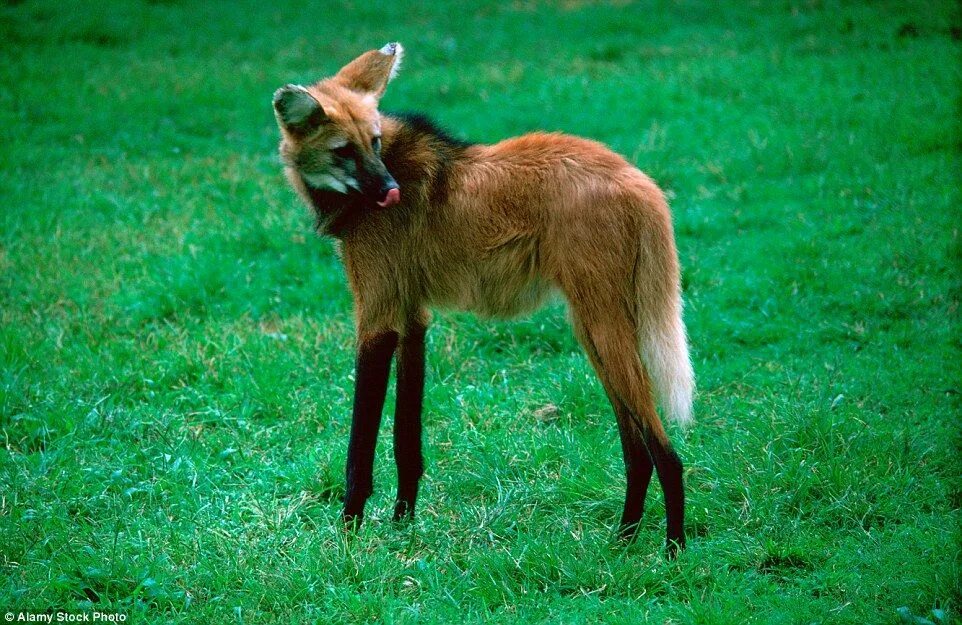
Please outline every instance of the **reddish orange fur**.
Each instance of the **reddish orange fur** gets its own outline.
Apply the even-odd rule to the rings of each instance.
[[[405,170],[419,173],[402,183],[400,204],[387,210],[369,209],[341,238],[342,257],[353,294],[359,342],[390,329],[403,336],[412,319],[425,319],[429,307],[465,309],[489,316],[510,316],[536,308],[551,289],[560,291],[569,303],[573,325],[620,418],[669,447],[668,437],[655,409],[654,390],[673,403],[677,418],[687,420],[691,394],[691,373],[682,323],[678,264],[670,213],[663,194],[650,178],[598,142],[560,134],[533,133],[494,144],[466,146],[451,162],[443,162],[426,136],[401,156]],[[281,149],[286,160],[342,135],[366,147],[379,128],[387,154],[405,122],[378,113],[377,104],[393,66],[390,57],[372,50],[345,67],[338,75],[308,88],[329,119],[314,135],[299,138],[285,131]],[[297,173],[287,168],[294,187],[310,202],[310,196]],[[650,374],[655,367],[656,383],[673,388],[654,388]]]
[[[677,301],[678,267],[669,211],[662,193],[650,179],[599,143],[564,135],[536,133],[489,146],[470,146],[449,173],[448,203],[428,207],[419,201],[427,194],[421,189],[402,189],[408,210],[373,214],[342,240],[343,257],[355,299],[358,330],[402,327],[407,316],[429,305],[475,311],[488,316],[509,316],[531,310],[542,302],[550,287],[558,288],[572,305],[572,313],[588,328],[605,327],[613,317],[627,323],[633,334],[622,338],[634,351],[636,329],[643,320],[658,318]],[[634,386],[645,382],[645,376],[637,370],[630,394],[644,421],[664,440],[664,431],[651,405],[650,394]],[[395,123],[386,117],[382,122],[385,148],[389,148]],[[431,169],[431,154],[413,155],[426,171]]]

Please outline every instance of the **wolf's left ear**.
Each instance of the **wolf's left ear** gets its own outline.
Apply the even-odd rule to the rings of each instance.
[[[305,134],[316,128],[327,119],[322,107],[318,102],[303,86],[288,84],[276,91],[273,98],[273,105],[276,118],[281,125],[296,134]]]
[[[334,78],[352,90],[364,93],[368,93],[380,98],[383,94],[389,81],[395,77],[400,66],[403,55],[403,48],[400,43],[394,42],[386,45],[378,50],[372,50],[363,54],[341,69]]]

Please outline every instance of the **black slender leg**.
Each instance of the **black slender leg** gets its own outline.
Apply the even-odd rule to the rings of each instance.
[[[391,359],[398,342],[398,333],[391,331],[362,338],[357,355],[355,389],[351,430],[347,456],[346,477],[347,483],[343,516],[345,523],[350,527],[358,527],[362,521],[364,505],[373,491],[373,464],[376,443],[388,381]]]
[[[626,494],[622,516],[619,525],[619,535],[621,539],[629,541],[635,537],[644,509],[644,505],[654,468],[651,455],[633,416],[610,384],[607,372],[602,364],[600,356],[588,331],[580,320],[575,317],[573,324],[576,335],[581,343],[604,388],[617,419],[626,472]]]
[[[425,325],[419,321],[409,326],[402,337],[397,357],[397,395],[394,430],[394,451],[398,476],[398,492],[393,518],[397,521],[407,518],[413,518],[420,479],[424,471],[422,448],[422,414],[425,371]]]
[[[626,495],[623,512],[619,526],[619,536],[625,540],[632,540],[636,534],[640,520],[643,514],[646,497],[654,467],[651,457],[637,428],[624,408],[619,406],[616,411],[626,470]]]
[[[678,551],[685,549],[684,522],[684,507],[685,497],[683,483],[683,466],[678,456],[671,447],[663,444],[652,436],[647,436],[646,441],[653,460],[664,495],[667,520],[667,558],[672,559],[676,556]]]

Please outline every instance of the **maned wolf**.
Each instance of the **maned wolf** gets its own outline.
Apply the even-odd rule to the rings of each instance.
[[[561,134],[534,133],[488,145],[467,144],[451,138],[422,116],[379,114],[378,102],[400,65],[403,49],[397,42],[361,55],[333,76],[308,87],[286,85],[274,93],[273,106],[281,132],[280,154],[290,183],[316,213],[318,230],[338,239],[355,304],[357,336],[356,384],[347,463],[344,521],[356,527],[372,490],[373,459],[392,357],[397,352],[397,398],[393,441],[399,479],[394,519],[412,518],[423,468],[421,419],[424,377],[424,342],[429,307],[453,307],[491,316],[507,316],[534,309],[553,288],[567,298],[573,329],[602,383],[616,415],[626,465],[627,491],[619,532],[626,538],[634,537],[653,470],[657,471],[666,502],[668,556],[685,546],[682,467],[655,409],[656,398],[668,416],[684,423],[691,419],[693,377],[682,316],[678,262],[669,210],[661,191],[651,179],[600,143]]]

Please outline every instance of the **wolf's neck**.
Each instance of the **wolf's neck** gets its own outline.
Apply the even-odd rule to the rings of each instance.
[[[454,138],[422,114],[388,114],[382,116],[382,131],[384,144],[383,159],[386,166],[401,188],[402,205],[406,202],[407,197],[415,203],[422,202],[434,205],[444,201],[453,171],[470,144]]]
[[[443,203],[446,199],[452,175],[469,144],[453,138],[424,116],[415,114],[389,114],[382,116],[382,161],[401,188],[401,202],[398,206],[385,209],[377,208],[359,194],[343,194],[327,190],[307,189],[317,216],[317,229],[337,238],[344,238],[369,215],[377,215],[383,210],[399,213],[417,211]]]

